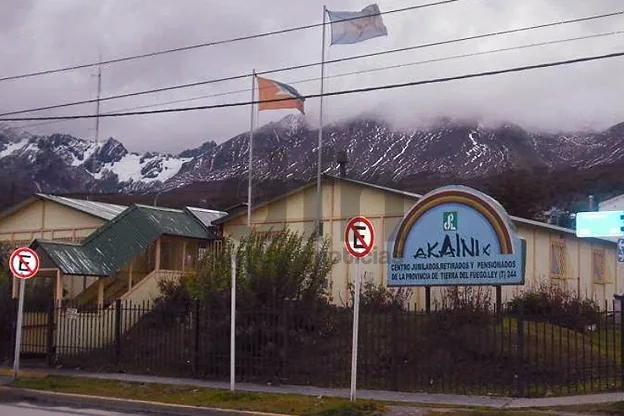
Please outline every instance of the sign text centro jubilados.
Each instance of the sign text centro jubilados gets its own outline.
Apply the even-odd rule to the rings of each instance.
[[[500,204],[492,198],[471,188],[460,186],[449,186],[437,189],[423,196],[409,211],[395,229],[388,243],[389,260],[387,273],[388,286],[511,285],[520,285],[524,283],[526,242],[518,237],[516,229],[509,216]]]

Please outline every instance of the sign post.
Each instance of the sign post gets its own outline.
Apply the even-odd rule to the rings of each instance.
[[[13,275],[19,279],[20,283],[18,306],[18,312],[16,326],[14,360],[13,373],[14,379],[18,379],[19,369],[19,363],[21,348],[21,340],[23,320],[23,310],[25,291],[25,280],[32,278],[38,272],[40,262],[37,254],[29,248],[22,247],[15,250],[11,255],[9,261],[9,266]]]
[[[358,339],[359,331],[359,309],[361,285],[361,279],[359,267],[359,259],[366,256],[372,251],[374,244],[374,229],[372,223],[365,217],[359,216],[351,219],[347,224],[345,231],[345,245],[347,250],[355,259],[355,289],[354,300],[353,323],[352,358],[350,400],[355,402],[356,396],[357,374]]]
[[[232,249],[231,260],[231,321],[230,354],[230,391],[235,392],[235,342],[236,338],[235,336],[236,322],[235,324],[236,316],[236,253],[234,249]]]

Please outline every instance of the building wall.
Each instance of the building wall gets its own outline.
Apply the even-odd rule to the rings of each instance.
[[[27,245],[35,238],[53,240],[74,241],[78,242],[103,225],[106,221],[81,212],[51,201],[43,200],[37,200],[5,218],[0,220],[0,242],[6,242],[18,245]]]
[[[347,300],[347,285],[352,282],[356,266],[344,247],[344,230],[348,219],[358,215],[366,216],[372,222],[375,229],[376,240],[371,255],[360,261],[360,270],[365,279],[380,283],[386,283],[387,242],[402,217],[416,203],[416,198],[339,181],[326,181],[323,185],[323,211],[324,233],[330,240],[332,253],[339,261],[332,271],[330,282],[333,299],[338,303]],[[525,285],[503,287],[503,300],[507,300],[524,287],[537,286],[540,281],[553,281],[569,290],[580,291],[581,295],[591,297],[603,305],[605,301],[611,302],[615,291],[622,286],[617,277],[616,247],[613,243],[578,239],[573,234],[538,226],[517,222],[518,234],[527,241],[527,259]],[[252,212],[252,227],[258,231],[266,231],[287,225],[291,229],[308,233],[312,231],[316,213],[315,208],[316,187],[312,186]],[[224,223],[224,232],[236,239],[247,234],[246,215]],[[413,288],[412,301],[418,309],[425,306],[425,288]],[[602,280],[597,278],[593,270],[594,266],[604,269]],[[439,299],[441,290],[435,287],[432,291],[432,298]],[[598,262],[600,254],[605,259]]]

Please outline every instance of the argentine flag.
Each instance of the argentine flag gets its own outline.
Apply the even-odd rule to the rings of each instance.
[[[372,4],[359,11],[355,12],[347,11],[327,11],[330,20],[331,32],[331,44],[352,44],[362,42],[369,39],[381,36],[387,36],[387,29],[383,23],[379,8],[377,4]]]

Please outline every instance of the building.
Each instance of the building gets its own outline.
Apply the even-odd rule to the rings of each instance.
[[[201,251],[220,238],[211,222],[226,213],[188,207],[182,210],[134,204],[99,228],[80,243],[35,238],[30,245],[40,257],[41,271],[54,271],[57,279],[56,301],[67,300],[78,305],[95,304],[100,307],[109,305],[116,299],[130,299],[136,301],[151,300],[147,292],[138,295],[137,286],[154,286],[147,281],[158,281],[163,274],[180,276],[195,263]]]
[[[59,241],[79,242],[93,232],[127,208],[126,206],[38,193],[32,197],[0,213],[0,241],[13,247],[27,245],[36,238]]]
[[[28,246],[35,238],[57,241],[71,242],[78,243],[126,209],[127,206],[71,198],[60,196],[39,193],[26,200],[0,213],[0,244],[4,245],[4,250],[10,251],[21,246]],[[41,270],[40,276],[55,279],[56,275],[54,271]],[[17,285],[13,284],[13,296],[17,297]]]
[[[524,286],[503,287],[503,301],[524,287],[536,285],[542,280],[550,280],[567,289],[594,299],[602,305],[613,300],[613,294],[622,290],[622,276],[618,268],[615,242],[604,239],[580,239],[575,236],[574,230],[522,218],[511,217],[521,238],[527,241],[526,277]],[[373,224],[376,235],[373,253],[361,261],[361,271],[366,273],[366,278],[379,283],[385,283],[387,254],[385,245],[398,223],[421,196],[417,194],[345,178],[324,175],[322,180],[323,196],[322,230],[324,235],[330,239],[332,253],[340,260],[331,273],[330,286],[334,301],[339,302],[347,297],[347,286],[352,280],[354,270],[351,259],[343,245],[345,226],[350,218],[360,215],[366,216]],[[313,231],[316,214],[316,181],[310,183],[265,203],[252,207],[252,228],[259,232],[270,232],[285,226],[298,231],[309,233]],[[236,210],[216,221],[223,229],[224,234],[237,239],[248,233],[246,210]],[[422,288],[414,288],[412,299],[418,309],[424,306],[426,291]],[[439,296],[439,290],[432,290],[432,297]]]
[[[70,241],[58,241],[35,238],[28,246],[36,251],[40,260],[40,270],[32,280],[36,281],[46,277],[53,279],[53,298],[59,307],[54,315],[55,331],[55,345],[62,345],[65,350],[57,354],[71,354],[84,348],[102,347],[110,343],[115,334],[114,321],[116,302],[121,301],[128,307],[135,305],[131,318],[125,323],[123,330],[127,331],[146,313],[154,306],[153,301],[160,295],[160,284],[164,281],[178,281],[195,266],[203,251],[219,247],[220,236],[212,221],[226,214],[222,212],[190,207],[181,210],[133,204],[78,243]],[[42,353],[47,349],[46,332],[47,313],[35,311],[24,314],[24,340],[23,352]]]

